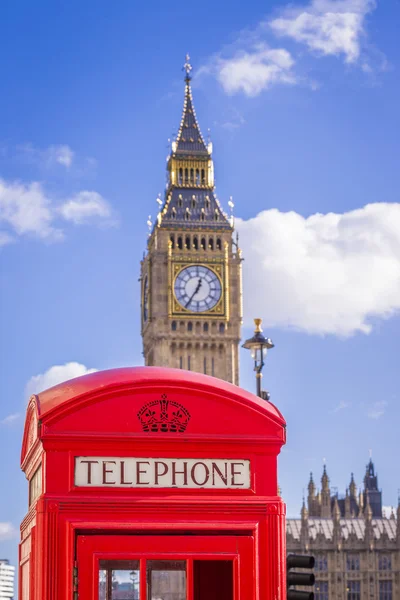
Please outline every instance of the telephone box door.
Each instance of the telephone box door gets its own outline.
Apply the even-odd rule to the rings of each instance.
[[[255,579],[254,566],[254,538],[249,535],[196,535],[192,533],[186,535],[79,535],[77,547],[77,572],[76,589],[79,598],[86,600],[254,600]]]

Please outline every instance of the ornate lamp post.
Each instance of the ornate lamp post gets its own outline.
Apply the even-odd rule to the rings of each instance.
[[[251,355],[254,361],[254,370],[256,373],[257,395],[262,398],[268,400],[269,396],[268,392],[262,391],[261,387],[262,371],[264,364],[264,359],[268,350],[274,347],[274,345],[271,339],[264,336],[261,327],[262,319],[258,318],[254,319],[255,329],[253,337],[246,340],[242,347],[251,351]]]

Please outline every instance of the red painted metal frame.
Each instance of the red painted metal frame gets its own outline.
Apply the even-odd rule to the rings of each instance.
[[[240,592],[240,600],[285,600],[285,506],[277,491],[277,456],[285,439],[285,423],[279,411],[271,404],[237,387],[213,378],[183,371],[148,367],[100,372],[72,380],[31,398],[27,411],[21,459],[21,465],[29,480],[41,463],[43,474],[43,489],[21,524],[20,577],[23,563],[30,561],[30,600],[73,600],[73,569],[77,559],[76,549],[79,536],[96,533],[109,540],[115,535],[143,533],[162,541],[164,532],[192,532],[204,537],[240,539],[244,532],[255,540],[251,571],[254,582],[252,594]],[[251,489],[169,489],[78,487],[74,485],[74,460],[76,456],[239,459],[251,461]],[[137,414],[146,403],[159,399],[163,394],[184,406],[191,415],[185,433],[150,433],[143,430]],[[29,600],[23,597],[21,583],[19,600]]]
[[[79,569],[79,585],[80,593],[85,600],[98,600],[98,576],[100,560],[140,560],[140,600],[146,600],[146,583],[145,560],[187,560],[187,600],[193,600],[193,560],[232,560],[234,564],[234,600],[254,598],[254,539],[249,536],[195,536],[191,537],[169,536],[96,536],[78,536],[77,552]]]

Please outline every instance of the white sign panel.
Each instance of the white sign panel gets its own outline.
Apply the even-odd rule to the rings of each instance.
[[[79,487],[100,487],[149,488],[175,488],[250,489],[250,460],[200,459],[146,458],[116,457],[75,457],[75,485]]]

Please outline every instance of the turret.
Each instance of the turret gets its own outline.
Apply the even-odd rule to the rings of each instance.
[[[301,526],[300,537],[301,547],[303,552],[307,552],[309,548],[309,536],[308,515],[308,511],[305,504],[305,500],[303,497],[303,502],[301,512]]]
[[[346,492],[346,494],[344,503],[345,509],[345,518],[350,518],[351,516],[351,502],[349,494],[349,490],[347,487]]]
[[[351,473],[351,479],[349,487],[350,497],[356,499],[357,491],[357,487],[355,482],[353,473]]]
[[[370,503],[369,497],[369,493],[367,491],[366,498],[366,504],[364,512],[365,526],[365,541],[370,550],[372,551],[374,543],[374,537],[373,533],[372,524],[373,512]]]
[[[369,498],[369,494],[367,492],[367,499],[365,508],[364,513],[364,517],[367,522],[369,522],[371,521],[373,516],[373,512],[371,507]]]
[[[333,506],[332,515],[334,521],[337,522],[340,520],[341,516],[340,508],[339,506],[338,499],[339,498],[335,497]]]
[[[330,495],[329,480],[326,469],[325,463],[323,469],[323,474],[321,480],[321,484],[322,488],[321,493],[321,518],[330,518],[331,516]]]
[[[308,485],[308,500],[307,498],[308,512],[311,517],[318,516],[316,513],[317,513],[316,508],[316,489],[315,484],[313,480],[313,475],[314,474],[310,473],[310,479]]]
[[[367,493],[369,498],[369,502],[372,510],[373,516],[377,518],[382,518],[382,494],[378,487],[378,478],[375,472],[374,466],[371,457],[366,467],[366,473],[364,479],[364,495],[363,493],[364,507],[366,504],[366,499]]]

